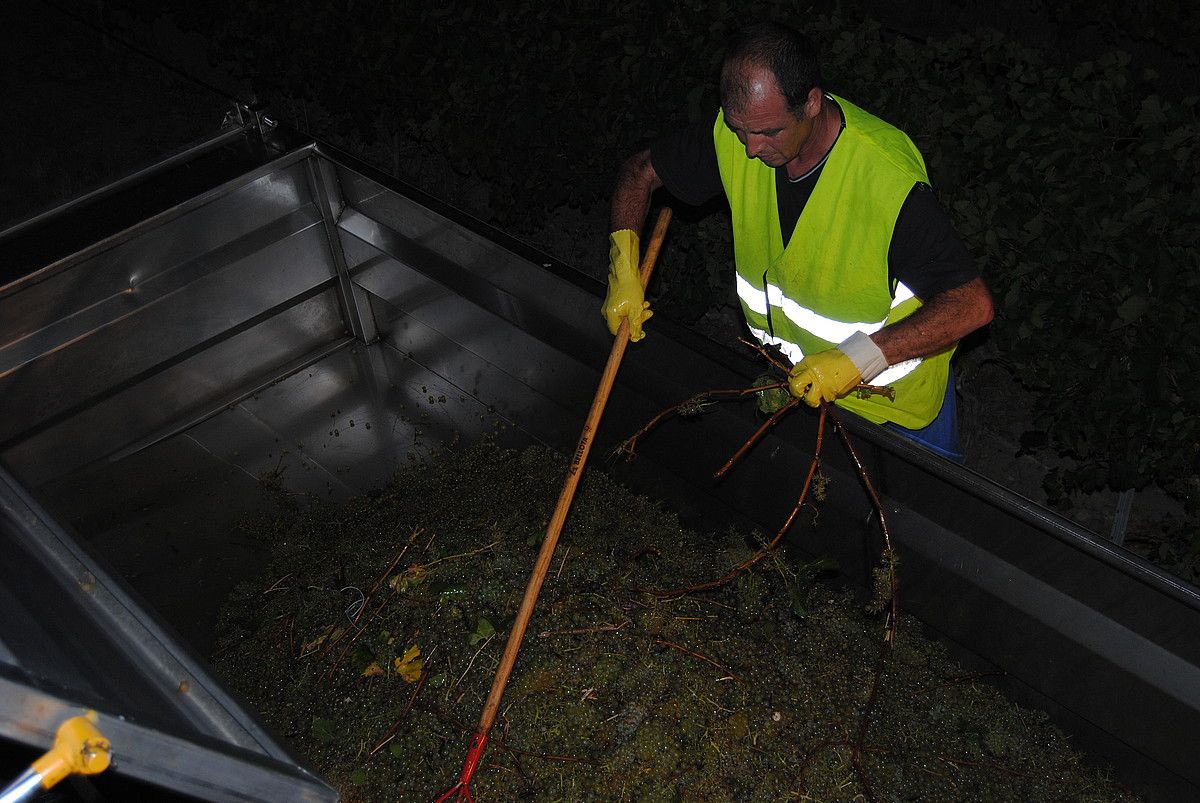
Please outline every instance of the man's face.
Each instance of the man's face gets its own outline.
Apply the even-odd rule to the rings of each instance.
[[[771,167],[781,167],[799,156],[813,133],[815,115],[811,118],[807,112],[811,103],[806,104],[799,119],[790,111],[770,72],[761,69],[752,71],[746,78],[750,83],[749,99],[737,109],[725,108],[724,113],[725,123],[735,134],[745,147],[748,158],[757,158]]]

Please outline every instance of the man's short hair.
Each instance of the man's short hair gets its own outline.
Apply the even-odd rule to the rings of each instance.
[[[749,88],[745,79],[745,67],[766,68],[772,73],[790,111],[798,115],[812,89],[821,85],[820,67],[815,46],[804,34],[789,26],[776,22],[756,22],[745,25],[734,32],[729,39],[722,65],[720,84],[721,104],[727,108],[738,109],[749,100]]]

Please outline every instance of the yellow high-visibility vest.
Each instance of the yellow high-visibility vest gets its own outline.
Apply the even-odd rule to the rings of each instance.
[[[836,96],[846,124],[831,151],[785,249],[777,207],[775,169],[746,155],[746,150],[718,112],[713,131],[719,170],[732,213],[737,290],[749,329],[761,343],[777,345],[795,364],[807,354],[833,347],[858,330],[870,334],[912,313],[922,304],[904,284],[890,285],[887,256],[899,210],[916,182],[929,183],[923,160],[912,141],[900,130]],[[852,395],[836,403],[878,424],[889,420],[909,429],[924,428],[939,414],[945,392],[953,346],[937,354],[891,366],[871,383],[895,387],[895,402],[877,395],[862,400]]]

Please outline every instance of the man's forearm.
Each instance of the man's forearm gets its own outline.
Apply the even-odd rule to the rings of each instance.
[[[648,149],[640,152],[631,157],[622,165],[612,197],[610,221],[610,231],[629,229],[640,234],[648,213],[651,195],[662,183],[654,170],[650,160],[650,153]]]
[[[877,332],[871,338],[883,353],[889,366],[915,357],[925,357],[939,352],[952,345],[971,332],[989,323],[993,316],[993,306],[990,292],[981,277],[961,286],[935,295],[908,317]]]

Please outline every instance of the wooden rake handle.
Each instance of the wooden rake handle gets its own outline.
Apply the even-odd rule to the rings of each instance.
[[[629,326],[626,318],[620,325],[577,446],[571,458],[566,479],[528,583],[523,599],[510,633],[477,729],[479,734],[487,734],[493,724],[506,686],[569,511],[589,453],[592,441],[610,394],[629,339]],[[655,264],[672,215],[671,208],[663,208],[659,215],[649,244],[644,254],[640,271],[641,286],[646,286]]]

